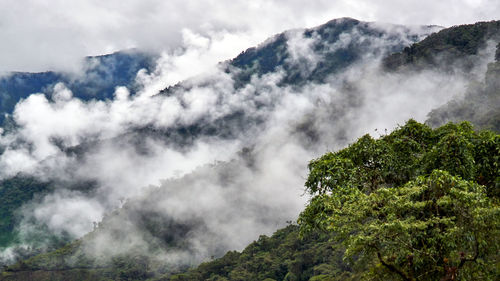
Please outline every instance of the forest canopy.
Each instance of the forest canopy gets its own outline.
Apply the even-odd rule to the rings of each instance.
[[[448,124],[434,130],[411,119],[403,126],[393,132],[378,139],[366,135],[345,149],[327,154],[310,162],[306,188],[312,197],[309,204],[300,216],[299,221],[303,233],[318,229],[332,233],[335,240],[345,246],[344,259],[360,267],[364,276],[377,276],[386,280],[493,280],[498,274],[499,260],[500,215],[499,198],[500,176],[499,169],[500,135],[487,131],[475,132],[470,123]]]

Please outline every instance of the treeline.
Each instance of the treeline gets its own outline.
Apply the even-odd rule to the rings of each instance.
[[[435,129],[411,120],[390,134],[375,140],[367,134],[345,149],[327,154],[310,162],[306,188],[313,197],[299,219],[300,227],[290,226],[277,232],[270,238],[263,236],[240,253],[230,252],[220,259],[205,263],[185,273],[166,277],[160,280],[395,280],[494,280],[499,276],[500,208],[499,204],[500,178],[500,135],[487,131],[476,132],[469,123],[449,124]]]

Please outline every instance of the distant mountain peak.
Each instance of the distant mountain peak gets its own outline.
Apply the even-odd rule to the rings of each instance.
[[[364,22],[352,18],[346,17],[331,20],[324,24],[311,28],[289,30],[274,36],[257,46],[248,49],[235,58],[229,61],[230,65],[237,68],[239,72],[236,77],[236,85],[243,85],[249,81],[252,75],[260,76],[274,71],[278,68],[285,70],[285,76],[282,81],[285,84],[300,84],[308,80],[313,80],[317,82],[324,82],[327,76],[341,71],[362,57],[368,54],[378,55],[400,51],[406,46],[419,40],[435,31],[434,27],[422,26],[418,29],[407,28],[401,25]],[[318,57],[318,63],[307,67],[307,71],[296,71],[302,69],[306,61],[300,61],[300,51],[307,57]],[[294,57],[295,51],[299,51],[299,62]],[[294,46],[297,41],[301,43]]]

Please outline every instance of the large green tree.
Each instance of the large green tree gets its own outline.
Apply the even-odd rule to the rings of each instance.
[[[399,280],[493,280],[498,274],[499,263],[500,209],[498,204],[500,136],[490,132],[475,132],[468,123],[450,124],[434,130],[411,119],[406,125],[388,135],[376,140],[367,135],[345,149],[334,153],[329,153],[311,162],[309,166],[310,173],[305,186],[313,196],[309,204],[299,218],[303,231],[321,229],[333,232],[335,238],[346,246],[345,258],[361,266],[368,277]]]

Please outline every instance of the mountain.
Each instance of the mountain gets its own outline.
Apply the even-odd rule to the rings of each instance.
[[[101,147],[113,146],[114,152],[127,151],[127,144],[131,143],[137,155],[155,155],[154,147],[159,143],[186,154],[201,141],[236,140],[243,142],[243,147],[233,159],[197,169],[177,179],[164,182],[137,197],[131,198],[115,211],[108,213],[92,232],[58,250],[35,256],[7,268],[2,277],[6,280],[70,280],[85,278],[95,280],[124,279],[170,278],[171,273],[180,273],[212,256],[220,257],[227,251],[242,246],[232,240],[236,234],[243,235],[272,226],[283,224],[286,216],[272,215],[282,213],[286,205],[274,201],[266,206],[265,199],[273,196],[286,197],[286,193],[299,186],[289,186],[278,194],[268,191],[273,185],[264,185],[262,179],[275,173],[276,161],[286,163],[289,170],[295,159],[285,162],[289,154],[315,155],[323,144],[344,145],[355,135],[355,125],[368,120],[356,118],[382,105],[376,103],[386,90],[429,71],[435,76],[441,71],[440,62],[432,55],[447,57],[446,65],[457,63],[459,72],[475,67],[468,63],[477,61],[479,52],[496,33],[488,30],[497,23],[453,27],[434,34],[413,45],[436,27],[423,27],[421,34],[399,26],[381,27],[373,23],[365,23],[350,19],[339,19],[313,29],[289,31],[271,38],[262,45],[248,50],[233,60],[221,64],[221,73],[193,78],[166,89],[151,99],[159,104],[175,101],[193,117],[160,127],[154,122],[135,123],[123,133],[112,138],[87,141],[75,146],[60,145],[62,152],[77,156],[77,168],[97,154],[109,155],[102,152]],[[297,239],[298,230],[291,226],[280,231],[270,240],[263,238],[239,254],[233,252],[222,258],[172,278],[194,280],[208,276],[221,279],[242,280],[249,278],[295,278],[317,280],[347,277],[337,269],[323,264],[333,262],[343,270],[350,269],[326,248],[328,235],[314,234],[304,240]],[[190,103],[193,93],[201,93],[198,97],[208,97],[210,111],[196,112]],[[483,87],[495,89],[495,62],[489,67]],[[314,104],[309,111],[284,111],[282,104]],[[278,154],[278,150],[293,141],[294,146],[303,148],[298,153]],[[324,253],[324,258],[307,264],[305,254],[316,255],[317,251]],[[406,45],[423,46],[408,59]],[[294,243],[296,252],[285,253],[281,243]],[[453,55],[441,55],[443,41]],[[269,260],[277,266],[272,268],[258,267]],[[253,222],[253,230],[237,223]],[[379,94],[374,101],[368,95],[372,90]],[[291,115],[298,118],[282,121],[278,118]],[[381,57],[386,70],[378,72]],[[262,244],[262,255],[252,254]],[[70,179],[77,170],[66,169]],[[466,35],[469,30],[476,30],[477,36]],[[177,202],[191,202],[192,209]],[[470,47],[456,51],[454,45]],[[358,71],[354,78],[347,75],[354,70]],[[373,164],[368,156],[367,170]],[[396,144],[404,145],[409,141],[405,139]],[[409,91],[406,86],[395,91]],[[434,135],[436,143],[442,135]],[[212,92],[218,93],[212,102]],[[397,178],[390,170],[386,174]],[[98,200],[106,200],[99,193]],[[279,179],[288,183],[286,176]],[[368,75],[359,70],[368,69]],[[380,84],[383,91],[376,92]],[[407,183],[406,178],[397,185]],[[288,100],[281,97],[297,98]]]
[[[483,239],[475,250],[484,262],[470,261],[460,272],[477,280],[498,274],[495,266],[498,262],[498,231],[499,223],[495,216],[500,210],[494,201],[498,196],[497,158],[499,157],[500,135],[488,131],[474,132],[469,123],[449,124],[433,130],[426,125],[410,120],[407,124],[377,140],[365,135],[343,150],[328,153],[310,163],[310,172],[306,184],[309,193],[316,194],[300,217],[299,226],[291,225],[277,231],[271,237],[261,236],[241,252],[231,251],[219,258],[190,269],[185,265],[173,262],[169,252],[176,256],[185,251],[196,251],[187,240],[201,230],[205,239],[216,242],[218,233],[211,233],[201,220],[188,215],[192,219],[176,223],[155,210],[153,201],[162,199],[171,185],[183,185],[196,183],[202,173],[214,174],[211,169],[220,169],[234,176],[229,170],[234,168],[234,163],[223,163],[202,169],[182,179],[164,183],[163,187],[151,190],[150,195],[129,202],[102,221],[94,232],[53,252],[36,256],[9,267],[2,273],[1,280],[356,280],[368,276],[378,276],[387,280],[398,280],[399,276],[382,264],[367,250],[354,248],[347,259],[346,245],[351,248],[349,239],[329,230],[330,221],[323,225],[322,221],[332,216],[332,205],[322,203],[337,194],[331,188],[346,188],[340,194],[352,188],[384,193],[397,192],[437,172],[455,175],[452,184],[461,192],[454,193],[445,188],[441,190],[440,182],[432,183],[430,187],[437,186],[438,190],[411,197],[424,202],[413,205],[407,200],[393,211],[409,219],[403,223],[416,225],[408,228],[384,228],[399,235],[406,230],[422,233],[411,237],[429,236],[433,239],[452,239],[463,243],[450,243],[444,250],[441,244],[406,245],[403,240],[397,247],[410,250],[419,255],[418,263],[435,261],[440,272],[431,274],[426,280],[433,280],[441,275],[447,276],[446,265],[436,261],[435,256],[425,259],[431,252],[430,245],[439,249],[431,255],[449,255],[440,251],[465,251],[468,256],[474,249],[466,239]],[[472,222],[483,222],[478,220],[452,220],[456,216],[474,215],[467,209],[477,205],[459,198],[451,202],[445,197],[461,195],[478,197],[482,203],[490,213],[485,213],[483,228],[490,229],[492,236],[482,232],[471,238],[470,233],[476,231]],[[445,223],[439,227],[448,234],[441,236],[433,232],[436,216],[444,219]],[[389,239],[393,236],[367,236],[355,241],[363,244],[364,239],[373,239],[383,247],[392,247],[376,239]],[[482,184],[462,192],[462,179]],[[414,222],[416,216],[423,220],[423,214],[430,213],[430,226],[422,226],[420,221]],[[421,208],[439,199],[439,215],[434,214],[435,209]],[[138,244],[135,236],[141,228],[139,234],[152,244]],[[376,206],[366,205],[367,215],[378,210]],[[463,234],[454,232],[456,227],[464,227]],[[339,166],[339,161],[348,161],[351,165]],[[396,216],[381,216],[376,219],[388,219]],[[462,166],[453,165],[457,161],[465,161]],[[466,148],[460,153],[455,153],[458,147]],[[129,241],[126,248],[123,244],[120,240]],[[144,255],[142,247],[146,247],[148,255]],[[427,265],[417,270],[423,271],[431,265]],[[130,218],[124,225],[123,216]],[[405,190],[404,196],[414,196]],[[450,259],[461,260],[449,254]],[[350,183],[337,185],[337,181]],[[449,216],[454,225],[446,221]],[[426,227],[430,230],[422,232],[422,227]],[[230,182],[232,178],[220,178]],[[375,230],[373,225],[366,231]],[[422,247],[428,251],[418,252]],[[355,231],[347,235],[358,235]],[[407,263],[400,262],[401,268]],[[383,200],[376,204],[386,204]]]
[[[307,82],[323,83],[331,75],[340,72],[363,58],[370,57],[377,57],[399,51],[409,44],[419,41],[428,35],[441,29],[437,26],[415,26],[411,28],[401,25],[383,24],[372,22],[364,22],[349,18],[342,18],[332,20],[322,25],[312,28],[290,30],[273,36],[258,46],[250,48],[223,64],[224,71],[232,74],[235,81],[235,88],[242,87],[250,82],[253,76],[260,77],[264,75],[280,71],[284,72],[278,84],[282,86],[290,85],[297,86],[302,86]],[[178,88],[187,88],[192,87],[188,80],[162,91],[160,93],[168,93]]]
[[[154,70],[154,66],[157,56],[135,50],[129,50],[101,56],[86,57],[83,62],[83,69],[82,73],[67,73],[50,71],[37,73],[17,72],[8,73],[0,76],[0,124],[2,124],[6,114],[12,114],[15,106],[20,100],[25,98],[34,93],[44,93],[50,98],[51,87],[58,83],[64,83],[68,88],[72,90],[74,96],[86,101],[93,99],[101,100],[112,99],[116,86],[127,86],[133,94],[137,86],[135,80],[138,71],[142,69],[149,71]]]
[[[47,184],[39,181],[32,177],[20,175],[0,182],[0,198],[2,198],[2,204],[0,208],[0,246],[5,247],[12,243],[15,238],[14,228],[16,224],[15,211],[21,207],[26,202],[32,200],[34,195],[48,189]]]
[[[355,275],[352,268],[342,260],[343,250],[331,240],[331,236],[325,233],[318,232],[301,235],[299,225],[290,225],[275,232],[271,237],[263,236],[249,245],[242,252],[230,251],[221,258],[203,263],[199,266],[184,273],[160,277],[156,280],[279,280],[352,280]]]
[[[221,72],[230,76],[233,85],[221,92],[235,91],[237,95],[248,97],[259,112],[272,112],[276,106],[276,102],[271,99],[266,101],[260,98],[267,90],[268,84],[249,92],[245,87],[251,86],[250,77],[254,76],[258,79],[265,79],[266,75],[280,74],[280,88],[291,87],[298,90],[310,83],[327,83],[327,78],[366,58],[376,58],[391,52],[401,50],[404,46],[426,36],[437,27],[418,27],[413,30],[403,26],[361,22],[353,19],[346,18],[331,21],[315,28],[288,31],[271,38],[256,48],[250,48],[232,60],[221,63]],[[73,160],[76,167],[83,167],[90,156],[99,154],[102,147],[112,146],[119,150],[126,150],[129,143],[141,155],[151,155],[150,141],[157,141],[168,147],[182,151],[187,151],[201,139],[212,138],[234,140],[265,125],[269,116],[254,114],[243,108],[224,113],[223,109],[218,116],[203,115],[187,123],[180,123],[164,127],[148,123],[138,126],[132,126],[122,134],[109,139],[83,139],[80,144],[67,146],[61,141],[56,144],[61,153]],[[26,96],[33,91],[39,91],[58,81],[64,81],[73,92],[75,97],[83,100],[111,98],[115,85],[133,85],[134,72],[142,68],[152,68],[152,57],[139,52],[126,52],[86,59],[91,66],[79,80],[71,80],[63,74],[52,73],[28,74],[16,73],[8,79],[2,80],[10,91],[14,91]],[[1,246],[6,247],[19,242],[18,229],[26,214],[20,212],[21,206],[27,202],[33,203],[38,202],[56,190],[84,190],[86,195],[89,187],[95,185],[95,178],[82,179],[74,168],[65,168],[64,172],[73,182],[52,177],[41,182],[26,183],[31,178],[21,175],[6,179],[2,183],[3,192],[14,196],[5,196],[1,199],[12,203],[4,204],[4,213],[5,223],[1,229],[4,236]],[[210,74],[199,78],[193,78],[166,89],[150,99],[159,103],[164,99],[174,97],[186,108],[184,97],[192,89],[217,86],[217,77],[213,78]],[[302,146],[317,147],[319,132],[307,121],[294,125],[293,133],[301,138]],[[242,151],[243,159],[237,166],[244,166],[253,161],[255,144],[249,142]],[[338,104],[334,110],[325,116],[342,116],[347,109]],[[226,246],[212,254],[221,255],[232,247]],[[215,106],[223,108],[227,106],[225,97]],[[15,197],[23,189],[34,192],[26,192],[23,197]],[[297,73],[298,66],[308,66]],[[56,136],[49,141],[57,141]],[[14,141],[13,147],[20,145]],[[239,174],[235,171],[233,177]],[[345,87],[348,94],[350,90]]]
[[[500,132],[500,61],[499,57],[500,51],[500,44],[498,44],[496,54],[496,62],[489,63],[487,69],[484,80],[470,85],[465,94],[434,110],[429,113],[428,123],[433,126],[438,126],[450,122],[456,122],[468,120],[474,124],[479,128],[488,129]]]
[[[429,36],[421,41],[403,49],[403,51],[392,54],[384,59],[384,65],[387,70],[399,70],[407,68],[420,69],[428,67],[438,67],[443,70],[450,71],[458,69],[465,71],[470,71],[474,66],[474,62],[478,60],[481,52],[491,44],[495,45],[500,39],[500,21],[493,21],[489,22],[481,22],[474,24],[456,26],[451,28],[444,29]]]
[[[500,133],[500,90],[500,70],[500,21],[490,21],[444,29],[427,37],[423,40],[403,49],[403,51],[392,54],[384,59],[383,65],[388,71],[421,70],[432,68],[438,68],[446,72],[455,71],[468,73],[472,80],[463,96],[458,96],[444,105],[429,112],[427,123],[435,127],[451,122],[470,121],[479,128],[493,130]],[[475,65],[487,51],[497,49],[491,53],[485,74],[481,69],[478,74],[474,69]]]
[[[290,30],[273,36],[258,46],[248,49],[233,59],[220,63],[221,72],[229,76],[230,82],[229,90],[218,85],[228,82],[223,78],[207,75],[185,80],[161,90],[158,96],[168,97],[175,96],[182,100],[180,102],[183,106],[182,95],[201,88],[212,88],[223,93],[231,91],[241,96],[251,94],[248,100],[252,100],[256,109],[263,112],[271,110],[275,107],[274,100],[259,99],[259,93],[271,90],[265,82],[283,89],[290,87],[291,91],[302,92],[306,86],[326,84],[340,84],[345,95],[355,96],[356,81],[351,83],[348,79],[335,76],[362,61],[379,59],[393,52],[400,51],[407,45],[418,41],[441,28],[436,26],[421,26],[407,27],[400,25],[384,24],[360,21],[350,18],[339,18],[313,28]],[[238,109],[211,120],[212,116],[202,116],[193,122],[170,127],[166,130],[153,125],[140,128],[141,134],[146,132],[166,139],[166,141],[185,145],[202,136],[214,136],[232,139],[256,125],[261,125],[266,122],[261,116],[248,114],[244,109]],[[316,137],[317,133],[311,125],[306,132],[297,132],[306,134],[307,139]],[[257,82],[264,89],[257,89],[252,80]],[[216,107],[224,107],[222,98]],[[340,116],[342,108],[335,108]],[[307,124],[301,124],[302,129],[307,128]],[[274,81],[267,82],[267,78]]]
[[[279,34],[268,40],[261,46],[249,49],[230,61],[230,66],[239,69],[236,77],[237,85],[249,82],[253,74],[260,76],[282,69],[285,73],[280,82],[284,85],[302,85],[307,81],[321,83],[330,75],[340,72],[361,59],[368,56],[378,56],[398,51],[412,42],[418,41],[431,33],[441,28],[434,26],[420,27],[414,30],[404,26],[393,25],[389,27],[375,23],[363,22],[349,18],[342,18],[333,20],[321,26],[304,30],[293,30]]]
[[[379,278],[383,280],[401,280],[401,275],[411,281],[417,270],[422,274],[415,280],[434,280],[459,276],[465,280],[489,280],[498,274],[498,237],[486,235],[487,230],[475,228],[473,237],[469,236],[471,226],[459,226],[461,219],[456,219],[469,211],[464,208],[453,209],[445,205],[446,200],[450,205],[461,206],[461,199],[455,198],[443,183],[432,182],[430,187],[439,188],[434,195],[424,188],[416,188],[409,191],[413,179],[422,179],[424,175],[439,173],[458,175],[456,179],[471,179],[482,184],[477,190],[468,189],[465,193],[476,193],[486,201],[494,202],[498,197],[498,165],[493,164],[500,155],[500,135],[485,131],[475,133],[469,123],[449,124],[433,130],[427,126],[410,120],[407,124],[376,140],[366,135],[343,150],[328,153],[310,162],[306,187],[310,193],[315,195],[299,218],[299,227],[289,226],[278,231],[271,237],[261,237],[241,252],[229,252],[222,258],[204,263],[182,274],[167,275],[156,280],[358,280],[369,278]],[[387,206],[390,198],[400,190],[407,198],[398,206]],[[486,227],[497,233],[500,220],[490,217]],[[332,229],[338,225],[354,223],[353,230],[344,232]],[[452,257],[459,261],[453,264],[451,253],[443,253],[451,248],[453,252],[461,247],[462,258]],[[470,223],[484,224],[488,216],[485,211],[481,216],[466,221]],[[430,225],[425,225],[425,213],[429,212],[428,203],[439,201],[430,213]],[[413,242],[427,236],[431,239],[442,239],[449,243]],[[494,204],[485,206],[492,216],[498,215],[500,208]],[[464,160],[465,153],[475,159],[460,166],[454,165],[458,159]],[[400,221],[389,221],[395,217],[377,214],[382,211],[396,212]],[[464,255],[475,251],[476,258],[464,266]],[[437,222],[448,216],[457,224],[450,228],[450,224]],[[478,197],[465,200],[471,206],[478,207],[482,204],[475,201]],[[415,255],[415,263],[430,262],[423,266],[415,266],[413,270],[401,269],[412,266]],[[360,202],[366,194],[373,194],[374,202]],[[471,245],[470,240],[483,239],[484,247]],[[471,143],[469,150],[456,154],[456,148],[466,146]],[[447,255],[444,264],[433,255]],[[461,143],[453,140],[457,133],[462,133]],[[363,190],[356,195],[349,194],[350,189]],[[413,232],[408,238],[409,242],[398,238]],[[455,227],[463,227],[463,233],[455,233]],[[463,187],[456,186],[454,192],[461,193]],[[475,262],[480,254],[486,262]],[[363,214],[360,220],[355,219],[357,212]],[[477,166],[473,173],[466,167]],[[448,231],[457,235],[439,235]],[[406,250],[400,261],[396,257]],[[347,209],[351,203],[357,206],[353,209]],[[463,241],[456,244],[450,243],[456,239]],[[349,212],[347,216],[337,215],[344,212]],[[437,252],[433,252],[432,247],[437,247]],[[412,210],[413,200],[417,201]],[[359,232],[367,224],[365,231]],[[357,196],[353,201],[350,196]],[[391,195],[386,198],[383,193]]]

